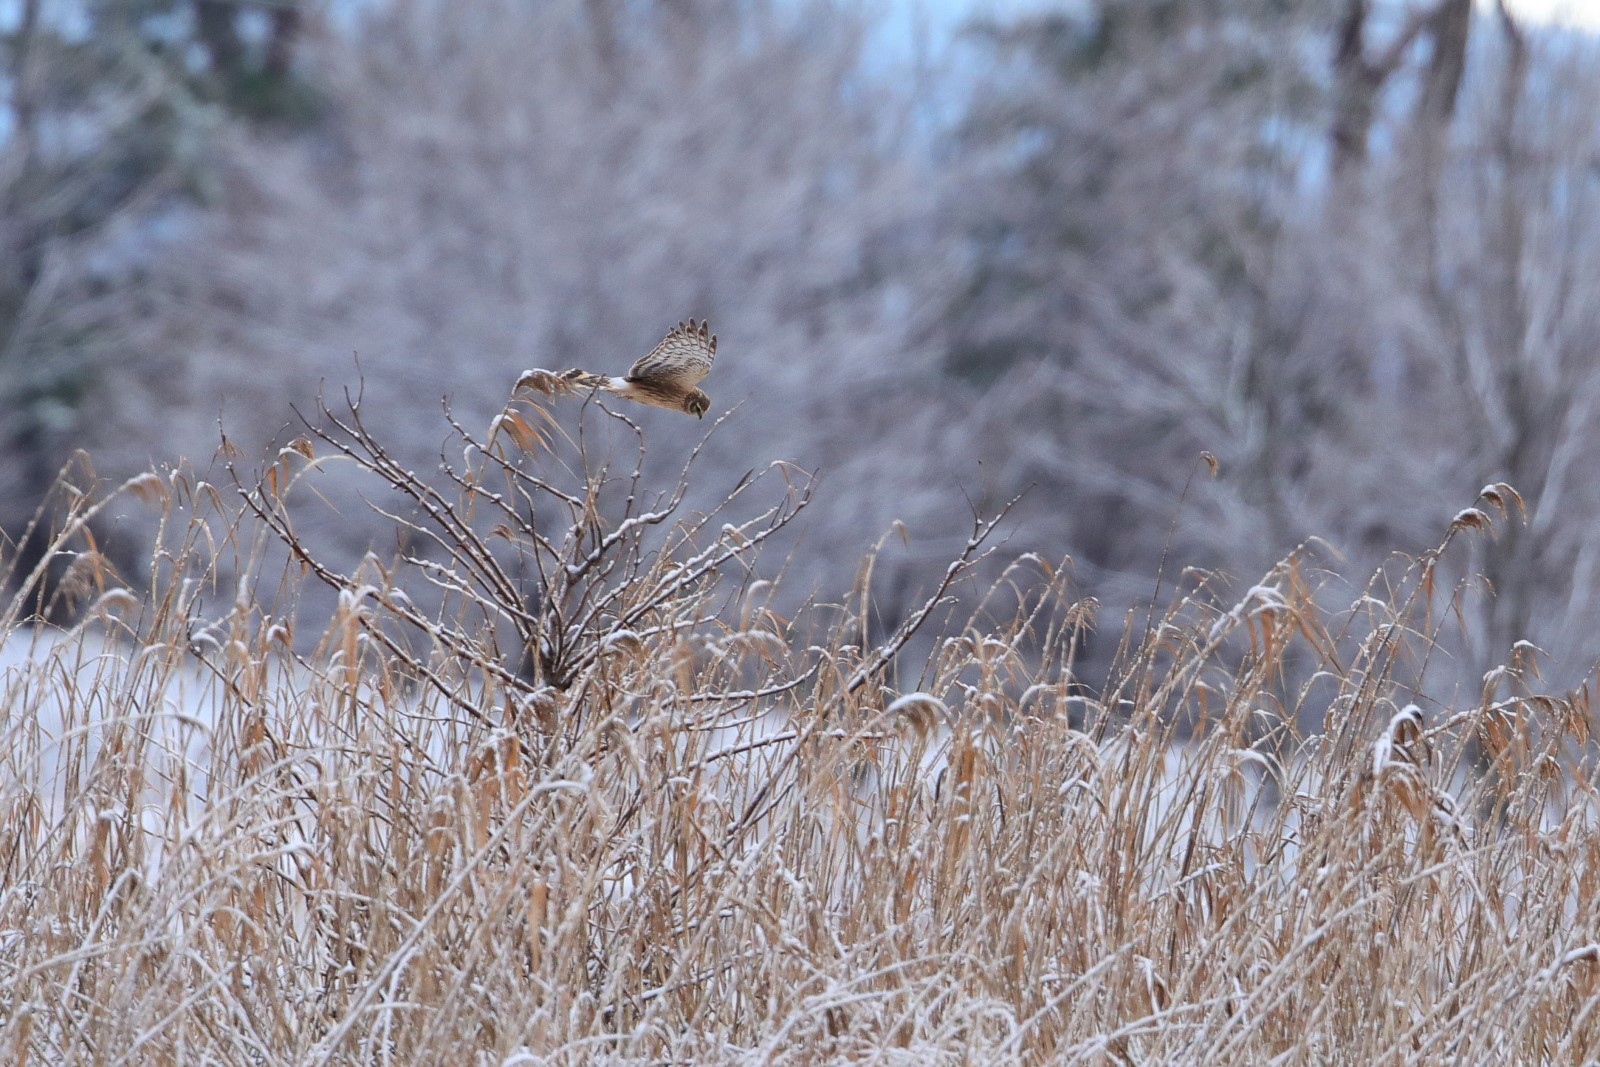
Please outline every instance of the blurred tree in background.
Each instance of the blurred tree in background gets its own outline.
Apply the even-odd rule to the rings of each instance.
[[[1287,349],[1296,327],[1284,250],[1296,242],[1296,196],[1318,107],[1315,5],[1166,3],[1107,0],[1074,13],[1033,16],[978,28],[995,68],[1011,74],[983,85],[958,134],[972,169],[951,192],[950,211],[970,244],[970,264],[948,309],[948,368],[984,396],[991,425],[983,436],[1007,495],[1029,484],[1041,487],[1034,505],[1062,511],[1072,550],[1107,580],[1126,583],[1116,602],[1149,590],[1151,567],[1167,537],[1179,491],[1203,449],[1218,452],[1232,471],[1230,490],[1179,556],[1187,562],[1258,569],[1303,536],[1286,493],[1301,482],[1334,407]]]
[[[0,506],[0,528],[14,538],[48,489],[71,448],[95,440],[86,420],[89,404],[108,367],[132,358],[128,328],[145,309],[149,268],[170,242],[179,206],[214,202],[211,144],[229,105],[260,118],[281,116],[290,98],[289,56],[298,19],[293,3],[277,5],[259,55],[251,54],[236,31],[242,5],[199,0],[85,0],[74,4],[21,0],[0,40],[0,82],[6,91],[0,122]],[[25,545],[24,568],[36,563],[35,548]],[[140,444],[160,452],[154,439]]]
[[[1530,531],[1505,528],[1482,562],[1497,596],[1470,600],[1471,677],[1521,639],[1537,640],[1577,672],[1592,665],[1596,542],[1581,517],[1596,508],[1591,405],[1600,384],[1594,295],[1581,292],[1596,250],[1597,56],[1594,41],[1547,32],[1536,40],[1503,9],[1475,17],[1469,0],[1401,4],[1167,3],[1102,0],[1068,14],[1044,14],[982,28],[995,68],[961,130],[969,174],[950,199],[973,253],[948,321],[950,369],[973,385],[992,421],[984,437],[1005,473],[998,493],[1037,483],[1085,562],[1097,566],[1114,605],[1138,594],[1171,529],[1175,501],[1202,447],[1220,455],[1227,476],[1196,499],[1194,517],[1178,526],[1175,558],[1249,576],[1307,536],[1320,535],[1354,558],[1357,574],[1393,550],[1417,551],[1477,485],[1505,478],[1530,495]]]
[[[1507,479],[1528,495],[1531,524],[1487,548],[1481,566],[1500,595],[1478,600],[1466,678],[1527,637],[1581,673],[1600,614],[1593,408],[1599,390],[1600,60],[1593,40],[1529,26],[1466,1],[1103,0],[982,21],[908,65],[889,43],[896,16],[823,0],[392,1],[346,6],[156,1],[72,5],[73,19],[27,3],[3,40],[10,120],[0,163],[5,252],[0,294],[6,529],[14,529],[70,443],[90,446],[103,471],[125,474],[160,456],[211,454],[219,410],[233,439],[253,450],[283,436],[291,403],[364,376],[367,410],[402,425],[435,426],[441,396],[479,425],[495,414],[524,366],[624,368],[678,318],[710,317],[723,343],[709,390],[718,408],[741,406],[705,452],[709,488],[778,459],[823,470],[822,490],[794,550],[792,587],[842,588],[855,559],[900,519],[907,530],[879,562],[880,605],[891,623],[966,533],[971,505],[988,511],[1025,489],[1012,548],[1074,558],[1082,585],[1107,605],[1106,631],[1150,591],[1161,556],[1249,577],[1313,534],[1353,557],[1353,570],[1426,547],[1484,482]],[[650,418],[652,449],[671,470],[704,426]],[[331,513],[322,535],[354,555],[378,534],[358,508]],[[1219,455],[1224,475],[1176,504],[1204,449]],[[439,435],[416,433],[402,462],[431,470]]]

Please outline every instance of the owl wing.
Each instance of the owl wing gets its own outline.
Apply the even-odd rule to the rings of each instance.
[[[691,318],[687,324],[680,322],[648,353],[635,362],[627,376],[630,380],[641,380],[667,388],[686,392],[697,386],[710,370],[716,353],[716,337],[709,332],[708,322],[697,323]]]

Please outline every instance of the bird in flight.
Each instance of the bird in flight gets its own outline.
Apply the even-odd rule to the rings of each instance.
[[[680,322],[648,353],[636,361],[625,376],[618,377],[595,374],[579,369],[568,370],[560,378],[575,386],[606,390],[620,397],[646,404],[684,412],[702,418],[710,407],[710,397],[697,386],[711,368],[715,356],[717,340],[709,331],[708,321],[698,323],[692,318],[686,323]]]

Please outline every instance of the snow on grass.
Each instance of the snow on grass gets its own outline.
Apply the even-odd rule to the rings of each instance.
[[[478,447],[475,471],[443,499],[394,469],[395,487],[428,501],[420,527],[446,557],[328,572],[295,539],[291,511],[263,482],[217,538],[192,537],[154,565],[151,586],[67,630],[13,623],[0,643],[0,1060],[41,1062],[504,1063],[1587,1062],[1600,1053],[1600,885],[1587,695],[1541,692],[1526,648],[1469,694],[1434,695],[1422,665],[1449,654],[1429,620],[1440,561],[1469,525],[1352,598],[1309,587],[1298,555],[1234,599],[1191,583],[1159,618],[1133,623],[1113,674],[1091,687],[1073,669],[1093,608],[1074,596],[1066,573],[1024,558],[978,582],[984,526],[926,603],[885,636],[875,630],[870,586],[780,615],[751,551],[793,511],[677,518],[669,531],[596,512],[601,486],[557,488],[522,479],[490,501],[479,489],[502,459]],[[218,615],[202,620],[191,588],[216,569],[206,545],[257,546],[252,520],[299,551],[275,586],[241,584]],[[320,626],[295,596],[312,579],[342,592]]]

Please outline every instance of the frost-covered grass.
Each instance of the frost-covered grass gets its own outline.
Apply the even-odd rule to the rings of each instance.
[[[616,461],[613,418],[594,411],[572,439],[525,400],[445,463],[441,492],[395,465],[349,411],[341,428],[296,443],[258,478],[214,491],[186,469],[141,479],[105,497],[65,490],[54,521],[80,623],[56,631],[27,623],[39,587],[21,574],[0,631],[0,1060],[44,1063],[1020,1063],[1587,1062],[1600,1055],[1600,875],[1587,694],[1541,694],[1527,647],[1469,696],[1444,700],[1425,685],[1444,648],[1453,543],[1515,516],[1510,490],[1493,486],[1434,549],[1340,598],[1299,553],[1231,599],[1192,575],[1156,618],[1131,620],[1112,677],[1091,687],[1075,676],[1073,655],[1094,615],[1058,567],[990,552],[984,521],[940,589],[887,633],[874,618],[869,566],[844,600],[786,609],[758,549],[805,504],[810,482],[786,469],[739,487],[710,516],[687,513],[679,490]],[[391,490],[408,548],[347,575],[328,569],[295,531],[327,464],[349,464]],[[165,521],[147,582],[125,590],[80,523],[100,503],[155,508]],[[337,605],[316,619],[309,588],[332,591]]]

